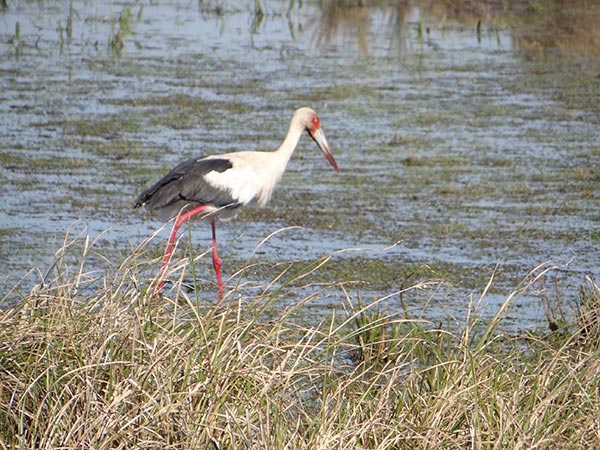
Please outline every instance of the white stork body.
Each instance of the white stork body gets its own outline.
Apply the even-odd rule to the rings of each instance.
[[[164,177],[140,195],[135,206],[157,211],[162,220],[177,218],[172,230],[159,279],[158,288],[162,287],[164,274],[174,247],[177,230],[186,220],[198,215],[201,219],[210,216],[213,234],[213,262],[217,276],[220,299],[222,295],[222,285],[220,271],[220,263],[216,249],[216,218],[228,219],[236,216],[240,207],[250,205],[265,206],[269,200],[277,183],[283,174],[304,130],[308,132],[335,170],[339,170],[330,150],[316,113],[311,108],[299,108],[293,115],[286,137],[278,149],[272,152],[245,151],[192,159],[184,161],[173,169]]]
[[[203,176],[206,182],[220,191],[229,193],[232,202],[238,202],[245,206],[255,206],[264,207],[270,199],[276,185],[283,174],[290,156],[278,151],[272,153],[260,152],[240,152],[221,155],[219,158],[228,159],[232,164],[232,168],[222,173],[213,171]],[[222,217],[229,216],[224,213]]]

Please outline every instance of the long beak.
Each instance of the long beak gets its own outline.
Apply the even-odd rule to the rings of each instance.
[[[324,134],[321,128],[320,128],[313,133],[308,132],[310,135],[317,144],[327,160],[335,170],[336,172],[340,172],[338,166],[331,152],[328,144]]]

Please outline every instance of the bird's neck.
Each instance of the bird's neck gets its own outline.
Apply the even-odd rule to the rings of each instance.
[[[261,158],[263,166],[259,168],[261,175],[261,179],[262,187],[257,197],[256,201],[260,206],[264,206],[270,198],[275,186],[282,176],[293,153],[298,143],[304,128],[296,124],[292,121],[287,134],[284,140],[277,150],[270,153],[264,153],[265,157]]]
[[[284,170],[292,155],[299,141],[301,135],[303,131],[303,127],[299,126],[292,121],[289,128],[286,136],[284,140],[280,146],[275,152],[282,167],[282,171]]]

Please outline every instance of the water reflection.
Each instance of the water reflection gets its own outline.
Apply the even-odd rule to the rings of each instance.
[[[291,41],[303,39],[309,29],[316,47],[324,51],[342,47],[347,51],[351,49],[361,56],[389,54],[404,54],[418,46],[417,50],[467,48],[478,45],[492,49],[525,50],[530,58],[560,57],[594,60],[600,66],[600,3],[587,0],[552,0],[499,2],[495,0],[474,1],[468,0],[398,0],[387,2],[376,0],[324,0],[321,4],[285,2],[278,6],[262,2],[247,2],[245,10],[250,15],[244,18],[245,26],[250,38],[264,31],[266,22],[277,22],[282,18],[287,18]],[[108,41],[111,50],[120,50],[127,39],[140,49],[145,43],[136,39],[132,24],[142,19],[143,5],[123,6],[113,8],[108,19],[104,12],[87,16],[83,7],[65,3],[57,23],[48,24],[42,7],[30,11],[3,7],[0,1],[0,30],[13,44],[17,54],[25,47],[41,48],[44,40],[59,41],[61,49],[75,38],[90,38],[86,44],[97,48],[107,41],[106,35],[95,35],[88,25],[109,24],[111,29]],[[182,9],[184,15],[178,19],[177,27],[193,19],[195,11],[199,20],[210,25],[218,24],[219,33],[223,35],[226,25],[237,27],[238,11],[224,2],[202,0],[196,4]],[[84,19],[85,25],[71,23],[73,19]],[[196,22],[191,28],[201,33]],[[77,33],[73,34],[73,26],[79,26]]]
[[[530,14],[522,18],[522,31],[516,40],[516,47],[533,51],[535,55],[542,57],[549,55],[554,55],[571,59],[580,59],[595,60],[596,69],[600,63],[600,10],[600,2],[580,0],[576,1],[566,0],[554,1],[554,7],[548,13]]]
[[[355,45],[359,55],[366,56],[381,48],[388,50],[404,51],[407,47],[406,29],[408,24],[414,21],[415,8],[407,2],[400,2],[390,5],[375,4],[371,5],[360,2],[356,4],[349,4],[344,1],[331,1],[323,5],[317,37],[317,43],[320,48]]]
[[[504,44],[500,38],[499,30],[510,32],[512,49],[531,51],[533,56],[551,55],[568,58],[600,59],[600,3],[583,0],[572,0],[528,2],[499,2],[495,1],[417,0],[397,1],[390,4],[373,1],[350,2],[341,0],[333,0],[323,3],[316,43],[322,48],[340,46],[355,46],[358,53],[363,56],[375,53],[382,49],[401,52],[406,50],[412,38],[434,48],[445,48],[450,41],[460,38],[463,45],[495,45],[500,48]]]

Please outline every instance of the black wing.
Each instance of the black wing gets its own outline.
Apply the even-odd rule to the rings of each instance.
[[[202,204],[215,203],[219,206],[224,206],[232,201],[227,202],[223,205],[219,205],[215,200],[223,194],[205,182],[204,176],[212,171],[223,172],[232,168],[231,160],[224,158],[218,158],[202,159],[194,158],[182,162],[174,168],[165,176],[152,186],[141,193],[136,202],[134,208],[145,206],[148,210],[161,209],[180,201],[185,201]]]

